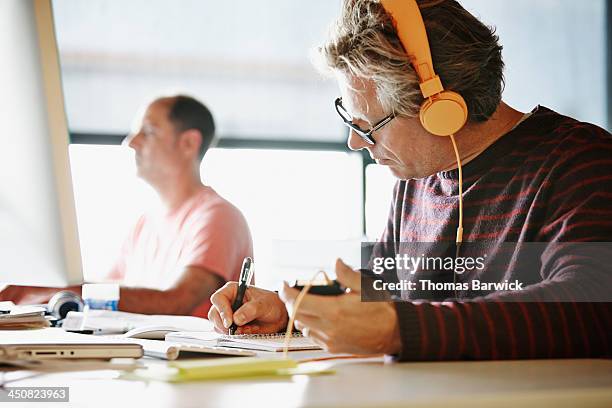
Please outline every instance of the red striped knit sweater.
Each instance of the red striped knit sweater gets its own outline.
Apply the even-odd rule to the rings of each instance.
[[[491,251],[501,242],[611,242],[612,236],[612,136],[600,128],[560,115],[544,107],[538,107],[530,117],[487,149],[464,167],[464,241],[487,242]],[[610,302],[538,302],[533,299],[550,298],[570,287],[579,287],[602,298],[608,298],[612,290],[610,267],[582,274],[571,258],[552,249],[544,255],[535,275],[542,277],[528,287],[529,301],[521,301],[518,293],[493,293],[484,298],[447,302],[396,302],[402,345],[399,360],[554,358],[610,356],[612,352],[612,310]],[[399,181],[394,191],[394,203],[381,243],[454,241],[458,216],[458,171],[451,170],[417,180]],[[393,245],[388,245],[386,256],[393,256]]]

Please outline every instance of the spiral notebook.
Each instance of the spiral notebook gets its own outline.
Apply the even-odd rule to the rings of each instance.
[[[284,334],[274,334],[234,335],[224,335],[208,331],[204,332],[174,332],[167,334],[165,340],[186,345],[199,345],[237,348],[251,350],[280,352],[284,349]],[[294,333],[289,344],[288,351],[309,350],[317,350],[322,348],[309,338],[302,336],[301,333]]]

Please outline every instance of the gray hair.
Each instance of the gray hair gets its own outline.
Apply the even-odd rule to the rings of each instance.
[[[408,117],[417,116],[423,100],[416,73],[413,69],[393,26],[391,19],[378,0],[343,0],[341,15],[332,27],[327,41],[318,48],[319,65],[356,77],[373,81],[379,101],[385,111]],[[445,88],[460,93],[468,104],[469,120],[479,122],[487,121],[499,105],[504,84],[501,50],[494,28],[486,26],[454,0],[419,0],[419,4],[427,32],[435,70],[440,77]]]

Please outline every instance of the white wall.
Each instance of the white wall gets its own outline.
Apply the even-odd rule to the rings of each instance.
[[[521,111],[529,111],[539,103],[564,114],[605,127],[606,123],[606,77],[605,0],[576,1],[572,0],[463,0],[461,4],[487,24],[496,26],[503,48],[503,55],[506,66],[505,74],[506,84],[504,99]]]

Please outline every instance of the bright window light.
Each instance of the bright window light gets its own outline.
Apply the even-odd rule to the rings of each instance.
[[[116,146],[80,145],[70,145],[71,166],[85,281],[95,281],[105,278],[109,272],[130,229],[135,223],[139,215],[157,201],[157,197],[152,189],[136,177],[136,169],[132,150]]]
[[[391,173],[387,167],[374,164],[366,166],[366,201],[365,205],[366,219],[366,235],[369,241],[377,241],[381,236],[387,224],[389,213],[392,203],[393,188],[397,180]]]
[[[324,238],[333,240],[360,237],[362,229],[360,220],[361,206],[360,172],[361,160],[359,155],[340,152],[322,152],[282,150],[216,149],[207,154],[202,167],[202,177],[205,182],[241,209],[246,217],[254,234],[273,239],[301,239],[318,240]]]
[[[331,253],[329,242],[359,241],[362,233],[361,208],[361,157],[357,154],[337,152],[236,149],[212,149],[206,156],[202,169],[203,180],[240,209],[249,223],[254,239],[256,260],[259,266],[258,285],[276,287],[281,280],[309,275],[314,267],[327,267],[335,256],[340,256],[342,251]],[[147,184],[137,178],[131,150],[117,146],[71,145],[70,152],[85,279],[92,281],[104,278],[109,271],[129,230],[142,212],[158,204],[157,196]],[[304,275],[294,271],[306,271]]]

